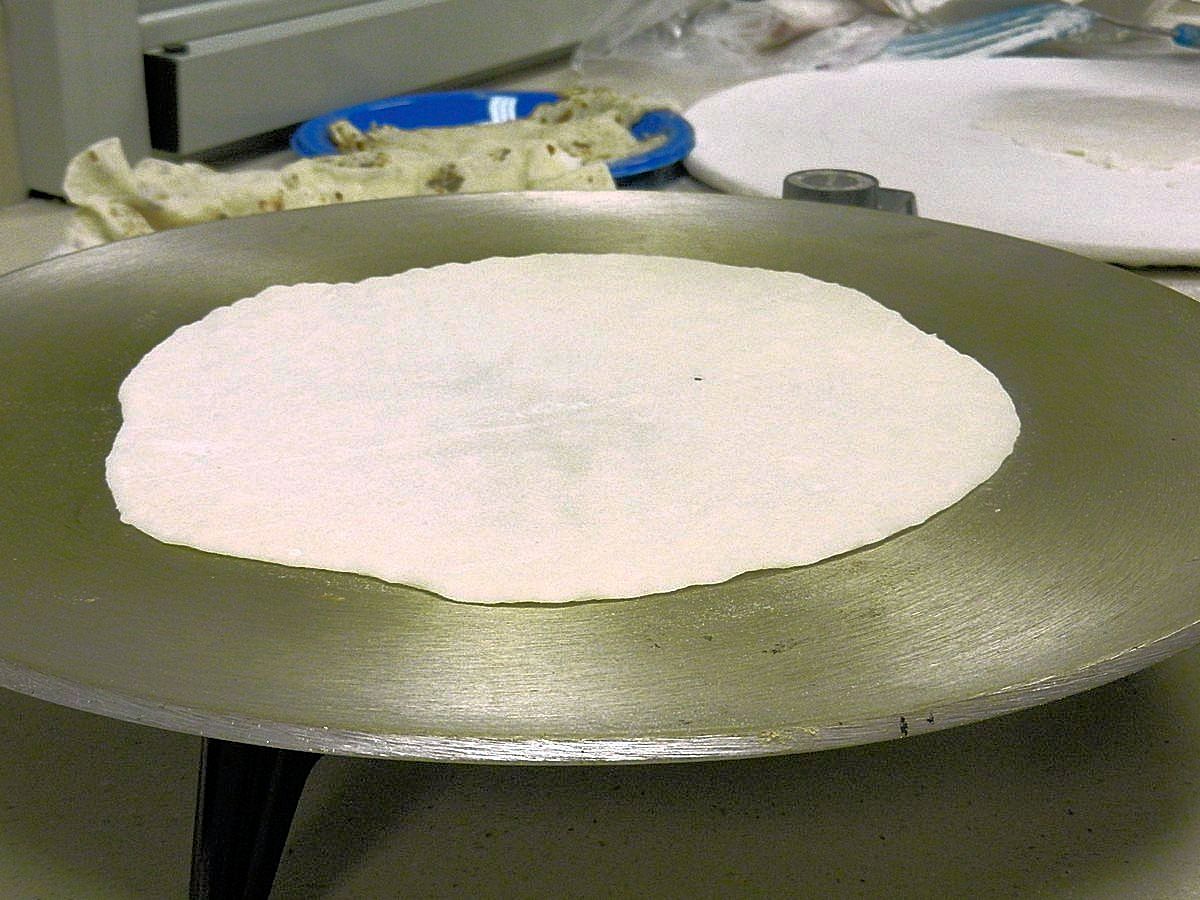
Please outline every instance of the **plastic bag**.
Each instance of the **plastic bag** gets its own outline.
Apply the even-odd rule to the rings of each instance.
[[[887,6],[898,15],[926,28],[942,27],[969,19],[1027,5],[1030,0],[886,0]],[[1104,12],[1130,24],[1152,25],[1155,18],[1178,6],[1179,0],[1109,0],[1105,3],[1091,3],[1097,12]],[[1064,0],[1072,5],[1089,5],[1081,0]],[[1197,5],[1200,0],[1191,0],[1191,5]]]
[[[938,27],[1027,4],[1028,0],[889,0],[889,4],[900,16],[927,27]]]
[[[848,0],[631,0],[617,0],[575,52],[571,64],[581,79],[594,83],[619,82],[619,87],[656,95],[667,93],[684,104],[716,89],[781,72],[847,67],[872,58],[906,27],[904,20],[872,11],[879,6]]]

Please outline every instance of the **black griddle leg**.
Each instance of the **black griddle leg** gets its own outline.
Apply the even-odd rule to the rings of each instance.
[[[260,900],[268,897],[303,787],[320,754],[250,745],[204,737],[201,758],[193,848],[190,893],[191,900]]]

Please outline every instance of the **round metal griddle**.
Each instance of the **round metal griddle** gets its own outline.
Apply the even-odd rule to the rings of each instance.
[[[1072,693],[1136,670],[1200,640],[1200,306],[1135,275],[1037,245],[912,217],[802,203],[690,195],[549,193],[383,201],[241,219],[130,240],[33,266],[0,280],[0,684],[72,707],[205,736],[293,749],[419,759],[556,762],[692,759],[814,750],[897,737],[976,720]],[[119,424],[118,385],[143,354],[184,323],[272,283],[354,279],[449,261],[538,251],[653,252],[800,271],[860,288],[992,369],[1011,392],[1024,424],[1016,450],[993,478],[931,521],[873,546],[806,568],[751,573],[724,583],[639,599],[547,607],[473,607],[371,579],[224,557],[162,544],[120,523],[104,480],[103,462]]]

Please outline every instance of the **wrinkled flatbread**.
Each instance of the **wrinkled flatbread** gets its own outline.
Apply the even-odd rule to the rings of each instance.
[[[664,143],[665,135],[655,135],[638,139],[629,129],[650,110],[674,108],[670,102],[625,95],[603,87],[578,87],[564,91],[557,101],[538,104],[527,117],[460,126],[420,128],[400,128],[388,125],[372,125],[360,128],[344,118],[330,124],[328,131],[331,142],[342,152],[397,148],[451,159],[476,152],[478,146],[485,143],[502,152],[523,150],[531,146],[551,147],[553,152],[563,151],[586,164],[619,158],[645,152]]]
[[[64,194],[76,208],[64,242],[64,249],[75,250],[186,225],[267,212],[347,202],[405,196],[528,190],[614,190],[616,186],[604,162],[586,163],[553,144],[541,142],[502,148],[483,142],[450,156],[396,147],[298,160],[279,169],[221,172],[195,162],[175,163],[150,157],[130,166],[118,138],[110,138],[97,143],[70,160],[64,180]]]
[[[1020,425],[1010,398],[990,371],[856,290],[796,274],[677,258],[615,254],[547,254],[440,266],[352,283],[275,286],[185,326],[145,356],[120,387],[123,422],[107,462],[107,479],[123,520],[164,542],[283,564],[360,573],[474,603],[558,602],[639,596],[725,580],[750,570],[803,565],[881,540],[948,507],[993,474],[1013,448]]]

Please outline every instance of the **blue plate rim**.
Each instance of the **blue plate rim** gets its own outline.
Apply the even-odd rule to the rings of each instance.
[[[302,158],[336,154],[337,150],[328,137],[328,127],[335,120],[346,118],[360,127],[370,124],[370,115],[410,105],[414,100],[424,101],[455,97],[468,97],[485,101],[494,98],[511,98],[517,102],[535,105],[560,99],[560,94],[550,91],[457,90],[402,94],[336,109],[305,121],[293,131],[289,143],[293,152]],[[671,110],[663,108],[650,110],[631,127],[631,132],[640,139],[660,135],[666,137],[663,143],[647,151],[606,162],[615,181],[634,178],[666,168],[681,161],[694,147],[695,140],[693,128],[683,117]]]

